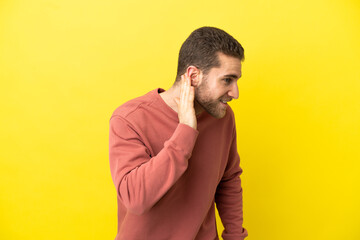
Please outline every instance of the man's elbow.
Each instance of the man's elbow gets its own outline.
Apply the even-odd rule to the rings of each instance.
[[[133,206],[126,206],[126,207],[130,214],[131,213],[139,216],[142,215],[146,214],[149,210],[149,208],[147,208],[142,205],[137,205]]]
[[[118,193],[120,200],[123,204],[129,213],[131,213],[137,215],[142,215],[149,211],[150,210],[152,206],[148,203],[145,200],[145,196],[135,196],[135,194],[134,193],[130,194],[128,189],[126,188],[122,188],[120,184]]]

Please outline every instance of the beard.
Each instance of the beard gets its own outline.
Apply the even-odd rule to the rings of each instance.
[[[229,98],[225,96],[222,96],[219,98],[214,99],[212,96],[213,93],[212,93],[207,84],[206,78],[205,80],[204,78],[203,84],[199,85],[195,90],[195,99],[200,106],[208,113],[212,116],[218,119],[222,118],[226,115],[227,104],[223,104],[220,100],[226,100]]]

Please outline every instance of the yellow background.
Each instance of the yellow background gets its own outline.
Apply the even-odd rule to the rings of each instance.
[[[29,1],[3,0],[0,4],[0,74],[1,84],[0,107],[1,111],[0,192],[0,239],[115,239],[117,223],[116,193],[111,179],[108,161],[108,124],[112,111],[125,101],[159,87],[168,89],[175,80],[178,52],[182,43],[193,30],[202,26],[216,26],[230,33],[244,46],[246,59],[243,65],[243,77],[239,80],[240,96],[232,105],[237,117],[238,145],[243,170],[242,183],[244,190],[244,226],[249,232],[248,240],[340,240],[360,240],[360,152],[359,148],[360,130],[360,4],[358,0],[315,0],[293,1],[283,0],[209,1],[150,1],[110,0],[106,1],[40,0]],[[222,227],[218,220],[219,235]]]

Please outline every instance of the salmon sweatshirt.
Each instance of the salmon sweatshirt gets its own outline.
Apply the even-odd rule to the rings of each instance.
[[[224,240],[242,240],[248,235],[247,231],[243,226],[243,201],[242,196],[240,159],[237,150],[234,114],[228,105],[225,117],[217,120],[205,111],[197,116],[197,130],[179,122],[177,113],[165,103],[159,94],[164,89],[158,88],[140,97],[131,100],[118,107],[113,113],[109,122],[109,156],[111,175],[117,193],[118,215],[118,228],[115,240],[208,240],[219,239],[216,226],[215,209],[215,202],[224,228],[222,235]]]

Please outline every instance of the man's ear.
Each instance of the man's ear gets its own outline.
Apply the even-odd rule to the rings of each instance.
[[[198,87],[201,83],[203,77],[202,75],[202,71],[196,67],[194,66],[189,66],[186,73],[187,73],[191,80],[191,85],[195,87]]]

